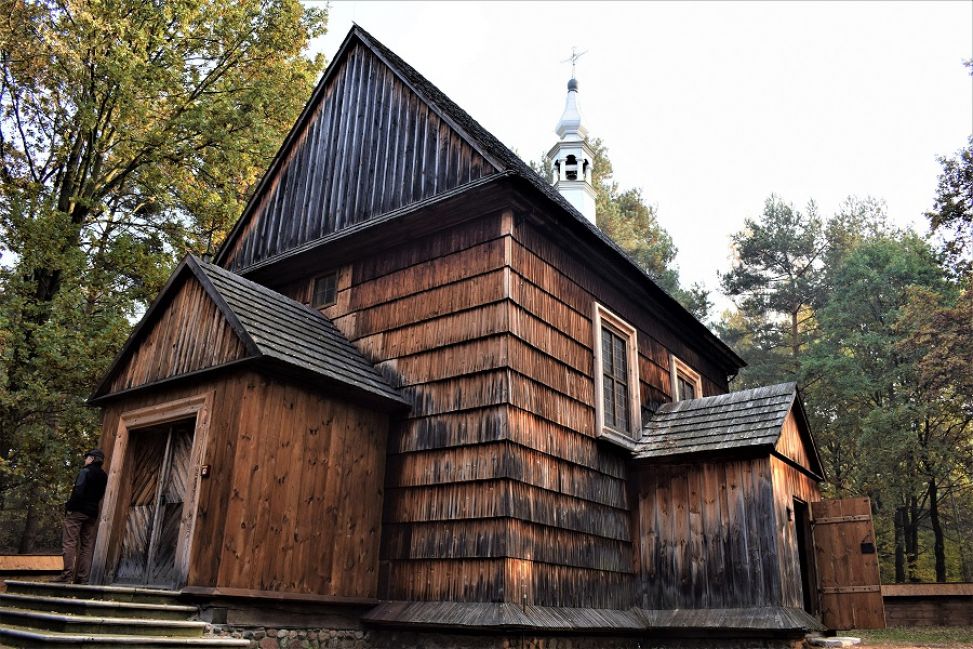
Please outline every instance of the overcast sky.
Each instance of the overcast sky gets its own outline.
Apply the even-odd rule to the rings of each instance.
[[[580,104],[590,133],[605,140],[621,188],[639,187],[679,247],[678,263],[684,283],[696,281],[716,290],[718,271],[729,268],[729,235],[742,227],[745,216],[758,217],[767,196],[774,192],[801,208],[813,197],[823,215],[831,214],[848,194],[885,199],[892,220],[926,231],[922,213],[931,207],[940,166],[936,158],[961,148],[973,130],[973,81],[962,62],[973,57],[973,2],[673,2],[429,2],[383,2],[340,0],[331,3],[329,33],[315,44],[330,61],[354,20],[422,73],[509,147],[526,159],[537,159],[557,140],[553,130],[563,108],[572,45],[587,51],[577,66]]]

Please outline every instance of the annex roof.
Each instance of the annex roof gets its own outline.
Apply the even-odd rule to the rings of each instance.
[[[679,324],[720,355],[729,367],[743,367],[746,363],[649,277],[616,243],[583,216],[548,182],[427,79],[358,25],[351,29],[243,213],[219,251],[215,263],[244,274],[294,255],[306,253],[318,242],[333,242],[337,233],[412,210],[446,195],[452,196],[506,178],[520,184],[553,208],[564,226],[606,248],[619,262],[619,271],[637,274],[649,292]],[[404,173],[392,154],[397,150],[410,161]],[[310,174],[322,174],[311,183],[306,176]]]
[[[193,369],[193,373],[243,361],[270,361],[290,367],[358,393],[399,405],[407,404],[403,398],[327,317],[309,307],[224,269],[188,256],[174,272],[169,282],[136,328],[91,399],[96,401],[120,391],[112,381],[126,366],[166,312],[187,281],[197,281],[239,341],[238,349]],[[195,312],[186,309],[170,316],[176,318],[194,318]],[[188,331],[178,344],[184,344],[186,336],[191,336],[192,327],[178,323]],[[188,372],[176,371],[166,379],[176,378]],[[151,381],[131,387],[142,387],[159,381]]]
[[[785,420],[790,412],[794,411],[811,466],[807,467],[818,476],[822,475],[822,465],[811,437],[796,383],[790,382],[702,398],[672,402],[662,405],[647,422],[633,452],[634,459],[648,459],[716,453],[739,449],[762,449],[773,450],[781,435]]]

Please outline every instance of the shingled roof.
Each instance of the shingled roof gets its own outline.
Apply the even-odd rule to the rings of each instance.
[[[651,416],[632,454],[637,459],[665,458],[744,449],[773,448],[779,439],[785,419],[793,407],[797,407],[801,426],[807,430],[796,384],[790,382],[707,397],[664,404]],[[820,461],[812,445],[809,454],[813,465],[810,470],[820,473]]]
[[[327,317],[317,311],[272,290],[212,264],[204,263],[190,256],[177,268],[167,286],[139,324],[92,398],[93,402],[109,395],[107,389],[112,377],[168,302],[167,297],[176,290],[187,272],[197,278],[246,348],[245,360],[269,361],[295,368],[349,390],[398,405],[408,404],[403,398]]]

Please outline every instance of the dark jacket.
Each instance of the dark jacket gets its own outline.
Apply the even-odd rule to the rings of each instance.
[[[70,497],[65,507],[66,511],[80,512],[90,517],[97,517],[99,503],[105,492],[107,481],[107,475],[103,470],[100,463],[93,463],[81,469],[77,477]]]

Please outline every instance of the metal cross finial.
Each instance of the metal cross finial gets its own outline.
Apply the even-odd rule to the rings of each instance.
[[[570,57],[562,61],[563,63],[570,62],[572,66],[571,75],[573,79],[575,76],[576,63],[583,55],[587,53],[587,50],[578,53],[576,46],[572,46],[572,52]]]

